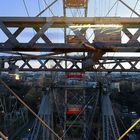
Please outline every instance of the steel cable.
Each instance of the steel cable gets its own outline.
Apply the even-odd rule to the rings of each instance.
[[[2,79],[0,79],[0,83],[14,96],[16,97],[18,101],[28,109],[35,117],[37,119],[41,122],[43,126],[47,128],[53,135],[54,133],[54,137],[55,135],[59,140],[63,140],[58,136],[58,134],[54,132],[54,130],[49,127],[49,125],[40,118],[27,104],[13,91]]]

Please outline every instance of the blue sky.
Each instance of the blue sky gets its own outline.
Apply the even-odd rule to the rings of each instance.
[[[0,9],[0,16],[27,16],[27,14],[25,10],[24,3],[23,5],[23,0],[1,0]],[[39,9],[40,9],[44,9],[45,5],[43,0],[39,0],[40,8],[39,8],[38,1],[38,0],[25,0],[25,2],[26,2],[30,17],[31,16],[35,16],[39,13]],[[62,8],[55,8],[57,7],[61,5],[62,5],[60,0],[57,0],[59,1],[55,3],[52,7],[53,12],[56,16],[59,12],[60,14],[60,10],[59,9],[61,9]],[[51,0],[46,0],[47,4],[49,4],[53,1]],[[51,12],[47,11],[44,16],[48,16],[50,13]],[[54,10],[56,9],[58,10]]]
[[[23,0],[1,0],[0,9],[0,16],[27,16],[23,2]],[[89,6],[88,15],[91,16],[104,16],[107,12],[112,6],[115,2],[117,0],[89,0]],[[39,13],[39,9],[43,10],[45,6],[44,1],[45,0],[25,0],[27,7],[29,11],[30,16],[34,16],[38,14]],[[118,9],[117,7],[117,3],[116,6],[111,11],[109,16],[115,16],[116,12],[117,14],[117,16],[130,16],[130,10],[129,10],[119,2],[118,7]],[[62,0],[58,0],[51,8],[55,16],[62,16],[63,14],[62,9]],[[133,8],[137,0],[122,0],[125,2]],[[50,16],[52,15],[50,11],[48,10],[41,16]],[[140,2],[139,2],[136,8],[136,11],[140,13]],[[49,4],[54,0],[46,0],[46,3]],[[117,9],[117,13],[116,10],[116,8]],[[40,4],[40,9],[39,7]]]

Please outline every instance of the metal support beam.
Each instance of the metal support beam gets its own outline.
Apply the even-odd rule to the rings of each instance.
[[[124,58],[117,60],[112,59],[112,61],[106,61],[110,58],[104,59],[100,57],[107,52],[140,52],[140,41],[138,40],[140,36],[140,18],[117,18],[113,17],[109,18],[108,17],[104,18],[80,17],[48,17],[44,18],[36,17],[7,17],[0,17],[0,28],[8,38],[8,40],[4,42],[0,42],[0,52],[24,52],[22,51],[31,52],[47,52],[58,53],[79,52],[83,53],[87,52],[91,53],[91,56],[86,56],[81,59],[67,59],[67,57],[63,58],[53,56],[48,58],[40,58],[42,59],[34,58],[19,58],[18,60],[13,57],[13,61],[15,59],[14,64],[19,65],[18,63],[21,59],[23,63],[19,66],[19,70],[24,71],[43,71],[47,70],[58,71],[108,71],[140,71],[138,65],[139,59],[131,60],[129,61]],[[82,24],[86,25],[103,24],[120,24],[124,27],[120,29],[120,33],[122,30],[130,40],[126,43],[121,43],[121,37],[119,43],[109,42],[99,42],[95,40],[94,43],[89,43],[81,32],[75,28],[71,28],[75,35],[81,40],[81,44],[75,44],[55,43],[46,36],[45,31],[50,28],[68,28],[72,25],[79,25]],[[29,27],[35,29],[36,33],[29,42],[25,43],[20,43],[17,39],[21,32],[25,29]],[[129,30],[129,28],[138,28],[137,32],[133,35]],[[9,27],[14,28],[19,28],[13,33],[9,32]],[[10,64],[7,60],[7,63],[2,70],[8,70]],[[42,38],[46,43],[37,43],[38,38]],[[32,63],[35,59],[38,64],[35,69]],[[129,67],[128,69],[123,65],[124,61],[128,63]],[[63,64],[66,62],[70,63],[70,66],[68,67]],[[53,64],[50,68],[50,61]],[[115,64],[111,68],[109,66]],[[3,59],[1,62],[3,63]]]
[[[48,9],[56,2],[59,0],[56,0],[54,1],[43,10],[35,17],[38,17],[42,14]]]
[[[108,93],[107,94],[102,96],[102,117],[103,133],[103,140],[112,140],[113,137],[113,140],[118,140],[119,136],[120,136],[119,133],[115,117],[113,111],[110,99]],[[112,132],[112,137],[110,137],[111,135]]]
[[[106,52],[138,52],[140,51],[139,47],[140,43],[138,39],[140,36],[140,18],[98,18],[78,17],[74,18],[72,17],[66,18],[68,17],[49,17],[45,18],[35,17],[22,17],[24,18],[16,17],[15,18],[9,17],[0,17],[0,21],[1,25],[0,28],[8,38],[8,40],[4,42],[0,42],[0,50],[1,52],[16,51],[21,52],[19,51],[51,52],[61,52],[65,53],[70,52],[101,52],[99,56],[105,53]],[[76,25],[79,24],[89,25],[100,24],[122,24],[123,26],[122,31],[128,36],[129,40],[128,42],[124,44],[125,43],[101,42],[95,42],[91,44],[77,28],[71,28],[75,35],[76,36],[80,39],[82,43],[78,44],[53,43],[53,41],[49,39],[48,38],[45,33],[47,29],[52,28],[60,28],[64,27],[65,28],[69,28],[71,24],[72,25]],[[37,32],[28,43],[20,43],[17,38],[22,32],[24,28],[25,29],[29,27],[33,29]],[[128,30],[130,28],[137,28],[138,30],[134,35]],[[19,28],[13,34],[9,31],[8,27],[15,28]],[[42,38],[45,42],[46,43],[37,43],[38,38]],[[121,41],[121,36],[120,39]]]
[[[8,140],[8,139],[0,130],[0,137],[4,139],[4,140]]]
[[[139,14],[129,6],[127,4],[121,0],[118,0],[130,10],[134,13],[139,17],[140,17],[140,14]]]
[[[63,28],[68,26],[69,25],[87,25],[104,24],[117,24],[122,25],[124,26],[133,28],[134,27],[140,27],[140,18],[130,18],[124,17],[126,18],[114,17],[0,17],[0,21],[4,23],[6,25],[4,26],[13,27],[39,27],[45,24],[50,22],[51,20],[54,24],[50,27],[55,28]]]
[[[52,52],[61,52],[65,53],[70,52],[97,52],[97,56],[100,51],[99,56],[105,53],[106,52],[138,52],[140,51],[139,47],[140,45],[140,41],[139,43],[138,39],[140,36],[140,29],[139,31],[140,23],[140,18],[101,18],[75,17],[77,18],[69,17],[70,18],[64,17],[50,17],[44,18],[32,17],[25,18],[24,16],[23,18],[17,17],[14,18],[10,17],[0,17],[0,21],[1,25],[0,27],[8,38],[8,41],[2,42],[0,42],[0,50],[1,52],[10,51],[16,51],[20,52],[21,51]],[[86,38],[83,35],[77,28],[71,28],[75,35],[80,39],[83,44],[74,44],[74,45],[62,43],[54,43],[44,34],[47,29],[56,27],[59,28],[66,27],[64,28],[69,28],[70,25],[76,25],[78,24],[84,24],[88,25],[99,24],[121,24],[125,27],[121,30],[129,37],[130,40],[126,43],[125,44],[119,43],[114,43],[96,42],[92,44],[90,44]],[[17,39],[18,36],[23,30],[27,28],[30,27],[36,30],[37,32],[28,43],[20,43]],[[133,28],[133,27],[138,28],[138,30],[133,36],[132,33],[128,31],[128,27]],[[13,28],[17,27],[18,28],[16,32],[12,34],[9,30],[9,27]],[[37,43],[37,40],[41,37],[45,42],[46,43]]]
[[[45,95],[43,95],[39,110],[38,115],[39,116],[46,122],[47,122],[50,127],[51,117],[50,119],[51,114],[51,110],[50,101],[48,93]],[[49,140],[50,134],[49,136],[49,132],[45,127],[41,126],[41,124],[36,118],[35,122],[31,136],[31,139],[29,140],[38,140],[38,138],[41,138],[43,140]]]
[[[7,43],[0,43],[0,52],[11,52],[9,51],[16,52],[50,52],[60,53],[77,52],[96,52],[103,51],[104,53],[107,52],[140,52],[140,43],[135,41],[137,37],[137,36],[133,38],[132,39],[128,44],[121,44],[97,43],[90,44],[87,46],[86,46],[83,44],[78,46],[73,44],[57,43],[50,43],[52,42],[48,40],[48,43],[35,43],[35,39],[31,41],[29,42],[31,43],[19,43],[19,45],[17,46],[12,46]],[[138,35],[140,32],[137,34]]]
[[[0,61],[2,65],[1,66],[1,71],[10,71],[10,68],[11,64],[14,64],[18,66],[19,67],[19,71],[57,71],[70,72],[74,71],[75,72],[86,71],[105,72],[140,72],[140,68],[139,65],[140,61],[140,57],[104,57],[94,64],[92,64],[92,61],[88,61],[88,59],[87,58],[83,58],[79,59],[70,57],[71,58],[65,57],[56,56],[44,57],[40,58],[36,56],[32,57],[28,57],[14,56],[10,57],[6,56],[5,57],[1,57]],[[67,67],[64,66],[65,62],[67,62],[69,66]],[[87,63],[90,62],[89,64]]]
[[[28,46],[33,46],[39,38],[43,36],[46,30],[52,25],[51,20],[50,23],[43,25],[43,26],[31,40],[29,41]]]

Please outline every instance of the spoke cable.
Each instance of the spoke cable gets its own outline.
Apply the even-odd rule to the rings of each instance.
[[[26,0],[23,0],[23,3],[27,14],[29,17],[29,13],[26,2],[24,1]]]
[[[43,119],[38,116],[24,101],[9,87],[2,79],[0,79],[0,83],[14,96],[16,97],[18,101],[28,109],[36,118],[37,119],[41,122],[41,124],[45,127],[53,134],[55,135],[53,136],[56,136],[59,140],[63,140],[57,135],[59,134],[55,133],[53,129],[51,129],[47,123],[43,121]]]
[[[94,95],[87,103],[83,108],[81,111],[72,123],[65,132],[62,136],[61,138],[63,138],[66,134],[68,131],[73,125],[79,117],[85,110],[89,104],[95,97]]]

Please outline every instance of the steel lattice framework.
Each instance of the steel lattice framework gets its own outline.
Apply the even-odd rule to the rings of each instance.
[[[82,59],[76,60],[75,58],[71,59],[54,56],[41,58],[35,57],[28,57],[22,56],[24,57],[18,56],[11,56],[13,57],[3,56],[5,57],[1,57],[1,70],[4,71],[9,71],[11,68],[11,70],[15,68],[14,66],[16,65],[19,66],[19,71],[56,71],[75,72],[85,71],[106,72],[121,72],[119,71],[128,72],[139,72],[140,70],[139,63],[140,65],[140,58],[138,57],[104,57],[99,60],[95,65],[88,66],[86,62],[88,61]],[[68,62],[69,66],[67,67],[64,65],[66,61]],[[50,65],[51,63],[51,67]]]
[[[5,53],[14,54],[10,56],[0,56],[0,71],[16,71],[17,68],[20,71],[52,71],[75,72],[84,72],[88,71],[101,72],[140,72],[140,57],[122,57],[112,56],[114,57],[106,56],[102,56],[108,52],[140,52],[140,19],[140,15],[133,10],[120,0],[124,5],[136,14],[139,18],[131,18],[109,17],[87,17],[88,4],[88,0],[81,0],[77,1],[67,0],[63,0],[63,17],[38,17],[44,10],[35,17],[0,17],[0,30],[2,30],[3,34],[7,36],[8,39],[5,41],[0,41],[0,51],[2,54]],[[109,135],[112,131],[114,139],[119,139],[119,133],[109,97],[109,93],[99,93],[103,95],[102,108],[103,139],[107,140],[111,139]],[[63,43],[55,42],[49,38],[49,37],[46,33],[50,29],[57,29],[59,28],[63,30]],[[81,17],[67,17],[67,8],[84,8],[84,15]],[[36,32],[29,41],[25,42],[21,42],[18,38],[28,27]],[[80,125],[83,127],[83,139],[89,138],[92,131],[92,124],[90,124],[86,133],[86,122],[84,125]],[[32,135],[32,139],[37,139],[39,132],[40,127],[40,123],[36,121]],[[90,43],[86,36],[86,31],[90,28],[94,29],[94,36],[93,41],[94,42]],[[38,115],[43,114],[41,112],[45,104],[49,105],[49,99],[47,96],[42,100],[42,104]],[[68,105],[70,103],[67,94],[68,87],[65,85],[65,113],[66,115],[66,104]],[[45,55],[26,55],[21,52],[45,52]],[[46,110],[43,117],[48,117],[47,121],[50,127],[50,110]],[[94,108],[91,119],[93,118],[97,105],[99,95],[97,95],[95,104],[93,108]],[[44,133],[43,139],[49,138],[47,130],[43,128],[43,135]],[[85,104],[85,87],[83,87],[82,99],[84,99],[81,105]],[[108,32],[100,30],[103,25],[105,30],[111,26],[110,29],[113,32]],[[123,38],[122,34],[126,35],[129,41],[122,43]],[[83,115],[83,119],[82,123],[86,121],[86,114],[84,111]],[[112,36],[112,39],[116,37],[116,41],[107,38],[107,36]],[[132,29],[132,28],[137,32],[133,33],[128,29]],[[53,5],[57,1],[55,1],[47,7],[45,9]],[[11,29],[16,29],[15,32],[11,32],[10,28]],[[43,43],[37,41],[41,38],[43,41]],[[72,34],[68,34],[68,30],[72,31]],[[76,99],[79,101],[79,93]],[[67,122],[67,117],[65,116],[65,122]],[[81,55],[75,54],[72,53],[81,53]],[[76,105],[74,101],[71,105]],[[114,35],[113,31],[118,32]],[[102,38],[105,32],[106,36]],[[70,96],[76,97],[74,94]],[[115,30],[112,28],[115,27]],[[105,40],[101,39],[105,38]]]
[[[107,52],[140,52],[139,46],[140,44],[139,40],[140,34],[140,18],[118,18],[112,17],[108,18],[108,17],[104,18],[84,17],[28,17],[0,17],[0,28],[3,32],[8,38],[5,42],[0,42],[0,51],[3,52],[23,52],[21,51],[28,52],[37,52],[60,53],[83,52],[89,52],[92,55],[87,55],[83,58],[77,60],[76,58],[70,59],[65,56],[53,56],[41,58],[35,57],[31,57],[25,58],[22,56],[14,56],[11,58],[1,57],[1,63],[2,65],[1,70],[7,71],[10,67],[11,63],[19,66],[19,70],[24,71],[84,71],[82,70],[91,71],[124,71],[128,72],[139,71],[140,69],[138,66],[139,62],[139,57],[134,58],[132,57],[127,58],[125,57],[103,57],[101,56]],[[119,43],[107,42],[105,43],[101,42],[97,42],[89,43],[88,41],[78,28],[70,28],[72,26],[83,25],[109,25],[111,24],[123,25],[121,30],[129,39],[129,41],[125,43]],[[82,41],[78,44],[54,43],[49,39],[45,33],[49,28],[69,28],[73,31],[73,33]],[[29,42],[25,43],[21,43],[17,38],[23,31],[25,29],[30,27],[36,31],[36,32]],[[133,28],[137,29],[136,33],[132,34],[129,30],[129,28]],[[64,64],[65,61],[69,61],[70,65],[69,67],[65,67]],[[17,28],[17,30],[13,33],[10,32],[9,28]],[[38,38],[42,38],[44,41],[44,43],[37,43]],[[40,64],[35,69],[32,65],[32,62],[38,64]],[[127,69],[122,63],[126,62],[130,65]],[[18,61],[22,60],[22,65],[18,65]],[[114,65],[113,67],[107,66],[107,64]],[[51,62],[52,67],[48,67],[50,62]]]
[[[65,52],[63,53],[70,52],[95,52],[99,49],[109,52],[115,51],[118,52],[139,52],[139,43],[138,39],[140,35],[140,18],[114,18],[116,17],[108,18],[109,17],[104,18],[98,17],[99,18],[89,17],[58,17],[48,17],[44,18],[36,17],[21,17],[23,18],[17,17],[0,17],[0,28],[5,34],[8,38],[8,39],[5,43],[0,42],[0,51],[27,51],[48,52]],[[119,24],[123,26],[123,27],[122,31],[128,36],[129,40],[126,44],[116,43],[104,43],[98,42],[91,44],[86,40],[84,36],[82,36],[82,33],[76,29],[70,28],[71,26],[78,25],[84,25],[88,26],[92,25],[96,25],[98,24],[102,25],[103,24],[109,25],[107,24]],[[90,48],[83,44],[74,44],[74,45],[62,43],[54,43],[47,37],[45,33],[49,28],[69,28],[75,33],[76,37],[77,35],[82,42],[87,43],[93,47],[91,48]],[[17,38],[25,28],[29,28],[29,27],[34,29],[37,32],[28,43],[20,43],[17,39]],[[130,28],[135,28],[139,29],[137,31],[134,35],[128,30]],[[36,41],[41,37],[45,42],[46,43],[36,43]],[[8,28],[19,28],[12,34]]]

